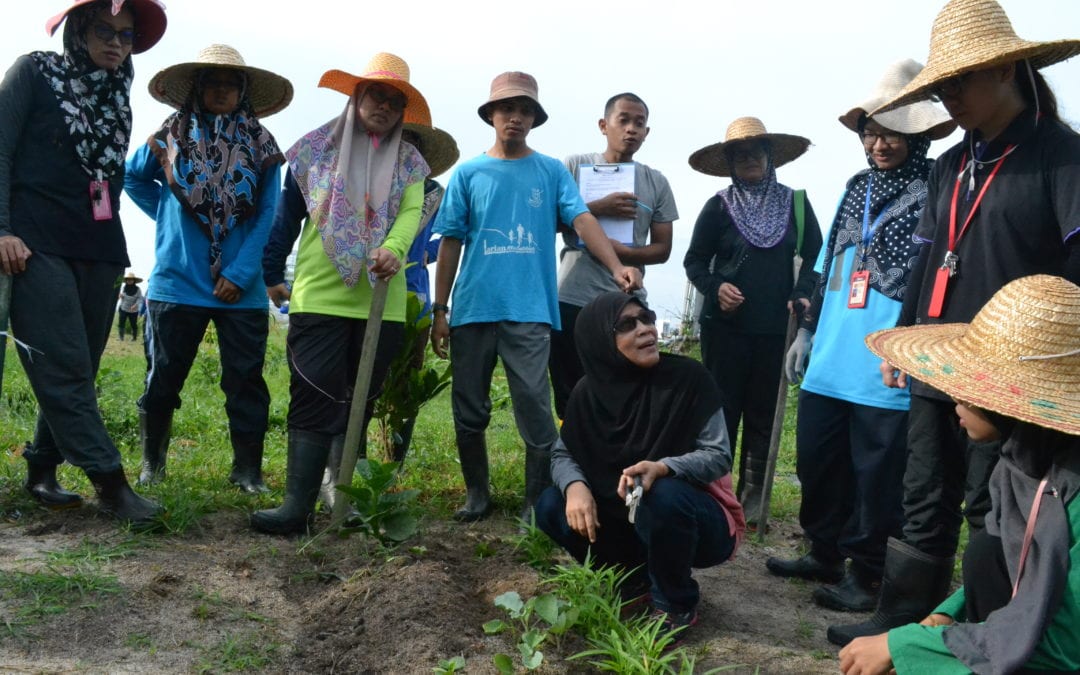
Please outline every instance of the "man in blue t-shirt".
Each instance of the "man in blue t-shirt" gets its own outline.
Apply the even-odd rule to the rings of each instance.
[[[548,117],[538,100],[536,79],[524,72],[506,72],[493,79],[489,98],[478,110],[479,116],[495,130],[495,144],[484,154],[461,165],[452,176],[433,230],[442,237],[436,270],[432,343],[436,355],[445,358],[450,347],[454,371],[452,402],[458,450],[467,491],[466,505],[454,515],[460,521],[484,519],[490,508],[485,431],[490,419],[490,384],[497,356],[503,360],[519,432],[526,446],[526,481],[524,518],[528,519],[535,500],[550,483],[550,450],[557,436],[550,406],[550,389],[547,371],[551,327],[559,328],[555,262],[556,223],[571,223],[591,252],[611,271],[620,288],[628,292],[641,287],[641,273],[635,268],[622,266],[603,230],[582,200],[573,178],[559,160],[534,152],[525,141],[531,129],[544,123]],[[450,292],[456,280],[453,315],[448,320]]]

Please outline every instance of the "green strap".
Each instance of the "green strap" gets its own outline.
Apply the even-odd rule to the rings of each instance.
[[[794,211],[797,234],[797,242],[796,253],[801,254],[804,235],[805,213],[805,190],[801,189],[794,191]]]

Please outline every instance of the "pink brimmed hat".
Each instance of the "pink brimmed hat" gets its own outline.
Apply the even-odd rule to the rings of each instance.
[[[424,97],[410,82],[410,69],[406,62],[400,57],[390,53],[381,52],[372,57],[360,75],[356,75],[340,70],[333,69],[327,71],[321,76],[318,86],[335,90],[351,97],[355,93],[357,86],[362,83],[378,82],[393,87],[403,94],[407,100],[402,122],[409,123],[430,124],[431,116],[428,104]]]
[[[99,2],[104,2],[109,5],[111,13],[116,16],[126,4],[135,14],[135,36],[132,47],[132,53],[141,53],[147,51],[160,40],[166,29],[167,21],[164,4],[157,0],[76,0],[73,4],[47,21],[45,26],[47,34],[52,36],[73,10]]]

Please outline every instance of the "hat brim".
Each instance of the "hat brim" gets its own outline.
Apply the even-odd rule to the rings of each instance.
[[[773,168],[778,168],[798,158],[807,151],[811,143],[808,138],[788,134],[767,133],[749,136],[745,136],[707,146],[696,151],[689,157],[689,164],[694,170],[709,175],[721,177],[731,177],[732,169],[727,160],[725,150],[729,145],[758,140],[769,141],[772,153]]]
[[[403,130],[419,135],[422,148],[421,152],[431,171],[429,177],[433,178],[445,172],[457,162],[460,156],[460,152],[455,140],[450,134],[440,129],[425,125],[407,123],[403,125]]]
[[[126,0],[132,3],[136,20],[135,28],[136,35],[132,45],[132,53],[137,54],[147,51],[161,39],[167,27],[167,19],[164,6],[157,0]],[[70,12],[84,5],[91,4],[97,0],[78,0],[68,8],[47,20],[45,28],[47,35],[52,36],[68,16]]]
[[[135,283],[140,283],[144,281],[143,278],[131,275],[132,276],[126,276],[122,279],[126,282],[131,281]]]
[[[1068,40],[1037,42],[1016,39],[998,44],[990,43],[980,43],[974,49],[960,51],[928,64],[898,95],[871,112],[872,116],[906,105],[930,98],[933,88],[942,82],[965,73],[1014,63],[1026,59],[1034,69],[1040,69],[1080,54],[1080,40]]]
[[[1080,436],[1080,403],[1075,394],[1080,385],[1074,376],[1071,381],[1063,381],[1062,372],[1080,373],[1080,355],[1044,361],[1007,361],[992,354],[972,352],[965,337],[970,324],[940,324],[889,329],[871,333],[864,339],[868,349],[900,370],[959,401],[1030,423]],[[1063,359],[1073,359],[1073,367],[1062,366]]]
[[[254,67],[200,62],[186,62],[163,69],[152,78],[148,86],[151,96],[157,100],[179,110],[188,102],[197,71],[204,69],[238,70],[244,72],[247,78],[247,95],[256,116],[261,118],[269,116],[286,108],[293,98],[294,90],[290,80],[270,71]]]
[[[490,106],[497,102],[509,99],[522,97],[527,98],[536,106],[536,114],[531,128],[536,128],[544,124],[548,119],[548,115],[540,103],[533,96],[531,92],[524,90],[503,90],[502,94],[496,99],[491,99],[480,106],[477,110],[479,117],[488,125],[493,127],[493,123],[489,116],[489,110]]]
[[[431,126],[431,115],[429,106],[423,95],[414,87],[406,81],[390,77],[363,77],[351,74],[341,70],[332,69],[325,72],[321,77],[318,83],[318,87],[332,89],[352,98],[358,85],[362,83],[380,83],[395,88],[405,96],[407,101],[403,117],[403,122]]]
[[[922,114],[912,114],[912,111],[906,110],[908,106],[876,114],[870,117],[886,129],[909,135],[923,135],[932,140],[939,140],[948,136],[957,128],[957,122],[949,117],[948,113],[939,109],[928,101],[923,101],[911,105],[917,106],[924,105],[933,108],[933,113],[929,110],[918,111]],[[838,118],[841,124],[855,133],[859,133],[858,122],[865,113],[869,118],[869,112],[879,105],[881,101],[871,101],[850,110]]]

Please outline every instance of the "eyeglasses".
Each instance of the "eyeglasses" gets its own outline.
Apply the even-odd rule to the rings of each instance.
[[[119,42],[123,45],[128,46],[132,45],[136,32],[132,29],[128,29],[116,30],[106,24],[98,23],[93,26],[94,35],[101,41],[106,43],[110,42],[115,38],[119,38]]]
[[[939,102],[945,97],[955,98],[961,95],[968,80],[976,71],[970,71],[953,77],[943,81],[934,86],[929,92],[931,101]]]
[[[625,334],[635,330],[639,322],[646,326],[654,326],[656,321],[657,316],[655,311],[644,309],[635,315],[625,316],[616,321],[613,327],[614,334]]]
[[[364,95],[369,96],[378,105],[387,104],[392,111],[397,112],[402,112],[406,108],[407,100],[402,94],[391,88],[386,88],[379,86],[372,86],[367,89]]]
[[[865,147],[873,147],[879,139],[886,144],[892,146],[898,145],[903,138],[902,134],[894,132],[877,132],[863,131],[860,136]]]

